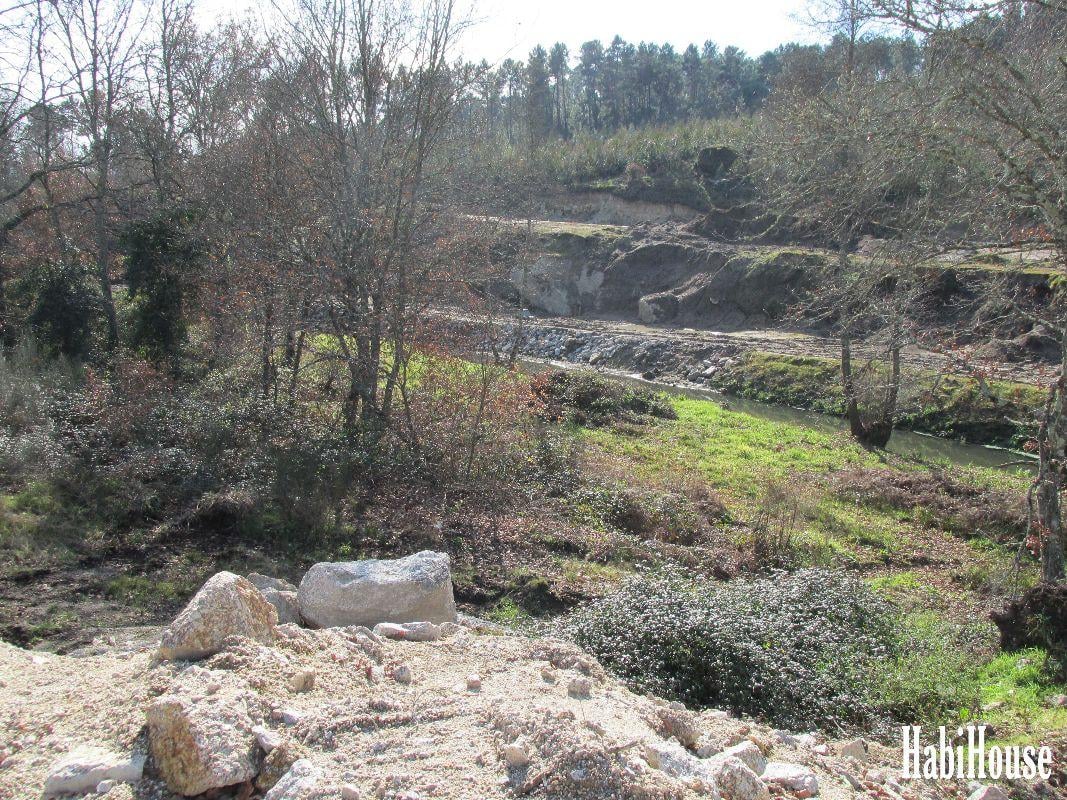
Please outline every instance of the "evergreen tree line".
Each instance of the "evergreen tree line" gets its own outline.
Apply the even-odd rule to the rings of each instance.
[[[539,143],[554,137],[568,138],[578,131],[609,133],[622,128],[751,114],[761,109],[775,86],[781,84],[815,93],[840,76],[843,60],[852,58],[860,70],[877,79],[891,74],[915,74],[921,67],[921,49],[912,37],[871,36],[856,43],[838,35],[827,45],[786,44],[753,58],[734,45],[720,49],[713,41],[690,45],[680,53],[670,44],[630,43],[617,36],[606,46],[599,40],[587,41],[573,54],[565,43],[534,47],[525,62],[509,58],[495,67],[483,62],[473,69],[478,75],[464,99],[461,120],[472,132],[489,137],[503,137],[513,144],[523,141]]]

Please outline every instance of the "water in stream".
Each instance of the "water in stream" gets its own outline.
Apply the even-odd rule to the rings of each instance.
[[[937,460],[959,465],[970,465],[1033,473],[1037,470],[1037,459],[1004,449],[972,444],[898,429],[893,434],[887,450],[902,456],[930,461]],[[682,396],[711,400],[733,410],[771,421],[799,425],[830,434],[845,430],[845,419],[815,412],[731,396],[703,388],[686,387],[646,380],[637,375],[607,370],[604,373],[615,379]],[[523,363],[534,371],[552,367],[564,369],[589,369],[580,365],[566,362],[523,359]]]

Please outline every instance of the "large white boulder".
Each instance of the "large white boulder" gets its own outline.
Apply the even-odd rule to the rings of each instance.
[[[164,695],[153,701],[147,711],[149,747],[159,773],[172,791],[185,796],[198,795],[210,790],[235,785],[255,778],[260,768],[261,752],[246,701],[242,695],[226,692],[194,699],[187,696],[172,694]]]
[[[272,641],[278,618],[276,610],[247,579],[232,573],[223,571],[216,574],[207,581],[163,633],[159,653],[161,658],[170,660],[203,658],[218,652],[227,637],[238,635],[266,642]]]
[[[320,628],[359,625],[371,627],[383,622],[401,623],[425,621],[435,623],[456,622],[456,614],[448,554],[423,551],[407,557],[393,560],[372,560],[315,564],[306,573],[298,589],[299,613],[308,624]]]

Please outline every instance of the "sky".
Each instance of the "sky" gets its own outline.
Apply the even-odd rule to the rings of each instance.
[[[606,44],[617,34],[629,42],[649,41],[659,43],[669,42],[680,51],[691,43],[715,42],[722,47],[734,44],[754,56],[788,41],[814,41],[819,37],[803,23],[808,0],[467,0],[473,24],[464,36],[459,49],[471,61],[485,59],[494,65],[509,57],[524,60],[535,44],[549,46],[558,40],[566,43],[576,59],[581,42],[599,38]],[[207,0],[199,5],[201,19],[209,22],[257,7],[251,0]]]
[[[680,51],[690,43],[701,44],[708,39],[723,47],[734,44],[754,56],[788,41],[812,41],[815,37],[802,21],[806,4],[803,0],[614,0],[477,0],[473,13],[477,24],[467,33],[460,47],[472,61],[484,58],[493,63],[508,57],[523,59],[536,44],[550,45],[557,41],[565,42],[576,57],[580,43],[592,39],[600,39],[606,44],[617,34],[627,41],[669,42]]]

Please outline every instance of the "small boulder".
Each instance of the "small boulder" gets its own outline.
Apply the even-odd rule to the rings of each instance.
[[[149,746],[157,769],[171,790],[186,796],[198,795],[212,789],[225,787],[251,780],[259,770],[260,753],[252,721],[247,711],[247,704],[241,695],[217,694],[193,700],[186,696],[170,694],[161,696],[151,703],[147,711]]]
[[[721,755],[715,757],[716,760],[723,759],[736,758],[758,776],[763,773],[767,765],[767,760],[760,748],[753,742],[747,740],[725,749]]]
[[[481,678],[478,674],[472,673],[466,677],[466,687],[468,691],[477,692],[481,690],[482,686]]]
[[[44,785],[43,792],[44,797],[52,797],[57,795],[83,793],[94,790],[99,784],[110,781],[136,784],[141,780],[145,759],[144,755],[124,756],[99,748],[85,747],[71,752],[54,764]]]
[[[568,694],[572,697],[580,699],[590,698],[592,686],[590,679],[579,677],[571,680],[568,685]]]
[[[417,642],[434,641],[440,639],[442,635],[440,626],[430,622],[422,621],[406,623],[380,623],[374,627],[373,632],[380,637],[396,640]]]
[[[969,795],[968,800],[1009,800],[1009,795],[1002,789],[998,786],[992,785],[980,785]]]
[[[251,572],[246,578],[258,589],[262,592],[266,590],[283,591],[288,591],[295,592],[298,588],[291,583],[285,580],[264,575],[256,572]]]
[[[508,767],[515,769],[521,769],[527,767],[530,762],[529,747],[524,739],[521,737],[511,743],[505,746],[503,750],[503,757]]]
[[[724,800],[769,800],[769,791],[767,787],[754,771],[740,759],[732,756],[716,760],[710,768],[716,784]]]
[[[862,739],[855,739],[842,745],[839,752],[842,757],[853,759],[859,763],[865,763],[868,759],[868,747],[866,742]]]
[[[819,785],[817,777],[811,769],[800,765],[781,762],[769,762],[762,775],[763,781],[767,784],[778,786],[794,794],[799,798],[805,798],[819,795]]]
[[[303,800],[312,794],[323,776],[321,769],[316,766],[308,759],[301,759],[296,761],[274,786],[264,795],[264,800]]]
[[[163,633],[159,650],[160,657],[169,660],[203,658],[217,653],[228,636],[242,636],[269,643],[274,637],[273,630],[278,621],[277,611],[247,579],[226,571],[215,574],[207,581]]]
[[[1054,708],[1067,708],[1067,695],[1063,694],[1057,694],[1050,697],[1048,701],[1049,705]]]
[[[423,551],[404,558],[392,560],[372,560],[315,564],[306,572],[298,590],[298,603],[301,616],[311,625],[322,628],[355,625],[374,626],[383,622],[400,623],[425,621],[434,623],[455,622],[457,618],[450,572],[450,562],[447,554]]]

